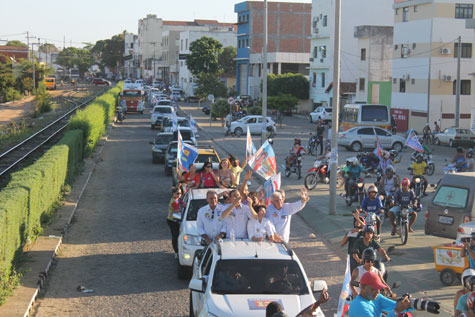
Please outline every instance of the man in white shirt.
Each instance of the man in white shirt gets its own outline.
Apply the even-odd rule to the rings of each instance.
[[[250,209],[248,205],[245,205],[241,203],[242,198],[240,192],[237,190],[232,190],[230,194],[232,201],[232,205],[227,209],[221,213],[220,220],[226,219],[227,237],[231,237],[231,232],[235,232],[234,233],[235,238],[242,239],[247,239],[248,236],[247,231],[247,227],[248,219],[256,219],[257,215],[254,211]]]
[[[304,208],[309,199],[307,191],[304,187],[301,190],[301,200],[293,203],[284,203],[285,199],[280,192],[274,192],[271,197],[271,205],[268,206],[266,216],[274,226],[278,235],[282,238],[282,241],[287,242],[289,241],[291,219],[292,215],[298,212]]]
[[[205,240],[208,245],[215,239],[223,238],[226,231],[226,227],[223,221],[219,220],[219,215],[223,210],[223,206],[218,203],[218,197],[214,189],[207,192],[206,198],[208,205],[204,206],[198,210],[197,218],[197,222],[198,234]]]

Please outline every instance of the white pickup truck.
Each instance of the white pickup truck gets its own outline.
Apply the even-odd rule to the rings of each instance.
[[[151,112],[151,129],[157,128],[155,127],[161,128],[161,124],[164,117],[167,116],[176,116],[176,113],[174,107],[170,106],[161,105],[159,106],[154,106],[153,110]]]

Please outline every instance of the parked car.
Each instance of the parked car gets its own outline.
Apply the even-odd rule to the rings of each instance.
[[[251,134],[257,134],[261,133],[262,129],[262,115],[249,115],[231,123],[230,130],[231,133],[239,137],[240,136],[247,131],[248,126]],[[276,133],[276,126],[274,121],[269,117],[267,117],[267,127],[271,126],[274,134]],[[225,129],[226,132],[226,126]]]
[[[111,84],[112,83],[104,79],[100,78],[96,78],[92,80],[92,84],[98,86],[110,86]]]
[[[287,244],[241,240],[231,241],[226,239],[213,242],[202,251],[196,251],[194,260],[192,276],[189,285],[190,291],[190,316],[264,316],[266,303],[273,301],[280,302],[288,316],[296,316],[304,309],[316,301],[313,293],[321,291],[327,287],[326,282],[321,280],[314,280],[312,288],[304,269],[297,256]],[[319,307],[313,316],[325,316]],[[239,275],[239,280],[236,280],[235,275]],[[230,279],[235,283],[228,283]]]
[[[356,152],[360,152],[362,148],[374,149],[376,145],[377,136],[381,145],[385,149],[392,149],[398,151],[398,152],[402,150],[405,143],[405,139],[398,135],[394,135],[387,130],[379,127],[365,126],[351,128],[343,132],[339,132],[338,140],[338,144]]]
[[[157,127],[160,128],[164,116],[171,116],[173,117],[177,115],[176,114],[174,108],[170,106],[164,105],[162,106],[154,106],[154,107],[151,113],[151,128],[153,129]]]
[[[176,168],[177,150],[177,146],[178,142],[177,141],[173,141],[171,142],[170,142],[166,151],[164,159],[164,171],[167,176],[172,176],[172,170]],[[185,143],[191,144],[192,142],[188,140],[184,140]]]
[[[318,122],[318,120],[323,120],[324,123],[330,122],[332,119],[332,108],[330,107],[325,107],[321,106],[316,108],[315,109],[314,111],[310,113],[310,122]]]
[[[211,110],[209,106],[203,106],[202,108],[202,112],[206,114],[207,115],[209,115]]]
[[[173,133],[171,132],[158,133],[154,141],[151,141],[150,144],[152,144],[152,162],[153,164],[157,163],[164,162],[165,154],[166,151],[170,142],[173,141]]]
[[[475,193],[475,172],[463,172],[465,173],[445,174],[441,180],[433,197],[427,208],[425,216],[425,234],[454,239],[457,237],[459,225],[472,221],[475,217],[475,203],[474,199]]]
[[[178,277],[181,279],[188,277],[190,275],[194,257],[197,250],[202,250],[204,247],[201,242],[202,238],[198,233],[197,224],[197,213],[200,208],[208,204],[206,200],[206,195],[209,189],[205,188],[189,190],[184,197],[183,201],[185,206],[180,227],[178,242]],[[215,191],[218,194],[227,190],[216,188]]]
[[[475,133],[468,129],[462,129],[451,127],[444,130],[444,131],[435,135],[435,142],[437,145],[444,144],[448,144],[451,148],[459,145],[467,145],[471,147],[475,146]]]

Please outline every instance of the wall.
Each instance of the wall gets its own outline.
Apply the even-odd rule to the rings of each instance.
[[[372,98],[373,93],[373,89],[378,89],[374,86],[379,84],[379,97],[377,102],[375,103],[387,105],[389,107],[391,107],[391,103],[392,87],[391,81],[381,82],[383,81],[373,81],[369,83],[368,88],[368,94],[367,99],[368,103],[373,103]]]

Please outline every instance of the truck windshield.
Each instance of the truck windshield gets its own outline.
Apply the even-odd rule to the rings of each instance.
[[[437,192],[436,196],[434,197],[433,202],[436,205],[444,207],[461,208],[465,208],[467,204],[468,193],[468,189],[449,186],[442,186]]]
[[[124,91],[123,92],[123,97],[140,97],[141,95],[141,91],[137,90],[126,90]]]
[[[171,107],[155,107],[153,111],[155,113],[172,113],[172,111]]]
[[[213,277],[212,292],[218,294],[284,294],[301,295],[308,294],[309,290],[299,266],[294,260],[268,260],[244,259],[242,260],[220,260],[217,262]]]

